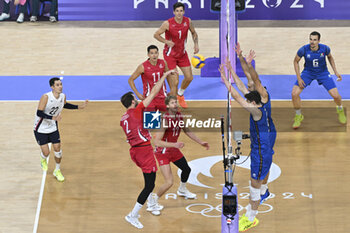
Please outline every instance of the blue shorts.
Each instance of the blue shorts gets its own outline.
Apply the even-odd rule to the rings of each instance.
[[[251,158],[251,163],[250,167],[251,169],[251,178],[257,180],[262,180],[266,177],[269,172],[272,162],[272,157],[273,153],[271,148],[267,148],[265,149],[261,149],[259,154],[259,150],[252,149],[250,154]]]
[[[305,71],[304,70],[301,74],[301,77],[304,82],[306,86],[304,87],[306,87],[311,84],[312,81],[316,79],[319,85],[323,85],[328,92],[330,90],[337,87],[332,77],[329,72],[326,72],[318,74],[312,73]],[[297,79],[294,85],[299,86],[298,84],[298,80]]]

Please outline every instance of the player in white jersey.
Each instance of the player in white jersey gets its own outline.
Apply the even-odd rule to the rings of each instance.
[[[82,105],[74,105],[66,102],[66,96],[62,92],[62,83],[60,79],[56,77],[50,79],[49,83],[52,91],[44,94],[40,99],[37,111],[35,118],[34,129],[35,138],[41,149],[41,165],[43,170],[47,171],[48,168],[47,163],[47,158],[50,153],[48,143],[52,143],[54,150],[56,165],[53,175],[57,178],[58,181],[64,181],[64,177],[60,170],[60,166],[62,155],[59,133],[57,123],[62,118],[60,114],[63,108],[72,109],[84,109],[89,101],[87,99]]]

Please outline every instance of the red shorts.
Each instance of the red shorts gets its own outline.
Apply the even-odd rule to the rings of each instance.
[[[157,98],[156,96],[156,98],[152,100],[152,101],[147,107],[145,110],[146,111],[155,111],[159,110],[161,112],[166,112],[167,108],[165,104],[165,97],[163,98]]]
[[[178,148],[166,148],[164,153],[161,152],[163,151],[158,152],[158,150],[155,154],[157,160],[159,165],[160,166],[169,164],[170,162],[174,162],[180,159],[184,156]]]
[[[163,50],[163,56],[167,63],[169,70],[171,70],[176,68],[176,66],[183,67],[187,67],[191,65],[186,51],[183,55],[183,56],[176,58],[171,56],[167,56],[165,52]]]
[[[156,162],[154,156],[153,148],[150,144],[145,146],[135,147],[130,148],[130,152],[131,158],[137,166],[141,168],[143,173],[148,173],[155,172],[157,171],[157,167]]]

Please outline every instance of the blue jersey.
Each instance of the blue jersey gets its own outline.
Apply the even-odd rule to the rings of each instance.
[[[276,137],[277,132],[271,115],[271,100],[270,95],[267,91],[268,97],[268,101],[267,103],[263,103],[263,107],[266,111],[267,112],[268,124],[268,130],[270,134],[269,136],[270,138],[270,144],[272,149],[275,143]],[[272,152],[274,153],[273,149]],[[266,90],[266,87],[265,88]]]
[[[272,163],[272,158],[273,152],[270,141],[271,141],[270,134],[271,136],[270,129],[267,108],[263,106],[258,108],[262,113],[261,119],[257,121],[254,120],[252,115],[250,115],[250,129],[251,151],[251,178],[260,180],[265,178],[269,171]]]
[[[260,154],[261,150],[266,150],[270,149],[270,140],[269,136],[270,132],[268,114],[267,109],[263,106],[258,108],[262,113],[262,118],[258,121],[254,120],[252,115],[250,113],[250,131],[251,149],[254,150],[258,150]]]
[[[326,56],[330,54],[330,49],[327,45],[321,44],[319,44],[319,49],[316,51],[312,51],[309,44],[302,46],[298,51],[297,54],[300,58],[304,57],[305,61],[303,73],[305,70],[306,72],[317,73],[317,74],[326,72],[329,73],[327,67],[326,60]]]

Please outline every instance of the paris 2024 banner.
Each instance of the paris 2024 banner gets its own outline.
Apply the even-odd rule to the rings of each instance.
[[[88,20],[97,21],[101,20],[106,21],[110,20],[123,21],[133,21],[164,20],[173,16],[172,11],[173,4],[180,1],[186,5],[186,15],[194,20],[219,20],[219,14],[210,12],[210,6],[211,0],[58,0],[59,7],[58,11],[60,20]],[[318,19],[325,20],[329,20],[333,19],[342,20],[350,19],[350,0],[246,0],[246,11],[238,15],[238,19],[243,20],[313,20]],[[235,1],[229,0],[231,4]]]

